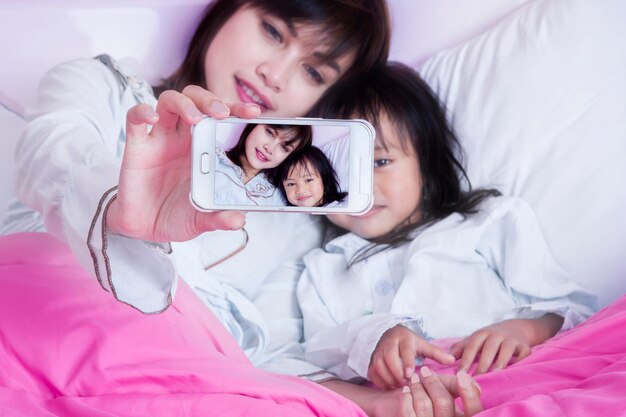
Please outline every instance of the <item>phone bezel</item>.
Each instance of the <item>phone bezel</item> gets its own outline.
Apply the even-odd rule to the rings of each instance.
[[[246,211],[288,212],[322,214],[340,213],[357,215],[366,213],[373,206],[373,162],[375,131],[370,123],[362,119],[337,119],[260,117],[255,119],[243,119],[232,117],[220,120],[206,117],[192,128],[192,152],[190,201],[198,210],[205,211],[233,210]],[[350,130],[349,158],[350,162],[348,189],[348,207],[313,207],[246,205],[226,205],[214,203],[215,171],[216,162],[215,147],[215,135],[217,123],[229,123],[246,124],[250,123],[337,126],[348,126]],[[209,173],[202,172],[202,155],[209,153]]]

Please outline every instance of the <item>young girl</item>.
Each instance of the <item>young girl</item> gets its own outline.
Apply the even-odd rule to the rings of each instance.
[[[343,96],[326,102],[319,115],[330,117],[358,117],[370,120],[376,126],[374,198],[374,207],[363,216],[328,215],[328,219],[340,232],[321,249],[317,249],[304,257],[305,269],[298,285],[298,299],[303,313],[306,359],[329,371],[342,379],[367,378],[380,387],[389,389],[404,385],[413,374],[415,357],[427,356],[447,365],[461,357],[460,367],[467,370],[478,356],[477,373],[504,368],[514,356],[520,359],[529,354],[531,347],[582,321],[592,313],[593,297],[574,283],[552,258],[531,208],[518,198],[501,196],[494,190],[470,190],[468,179],[458,159],[459,144],[447,122],[444,110],[433,93],[414,71],[400,64],[388,64]],[[448,354],[428,343],[432,338],[463,337]]]
[[[304,207],[339,206],[347,196],[347,192],[340,191],[334,168],[326,155],[318,147],[310,146],[292,154],[279,166],[275,170],[270,178],[272,182],[279,190],[289,205]]]
[[[242,132],[236,145],[228,151],[216,149],[217,162],[216,171],[216,203],[220,204],[241,205],[251,204],[260,205],[285,205],[281,195],[268,179],[267,175],[283,162],[292,153],[310,147],[312,139],[312,130],[310,126],[300,125],[292,125],[248,124]]]

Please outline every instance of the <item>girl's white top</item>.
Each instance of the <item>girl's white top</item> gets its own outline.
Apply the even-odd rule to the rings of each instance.
[[[230,160],[224,150],[217,148],[216,153],[215,198],[215,203],[227,205],[252,205],[285,206],[285,202],[282,198],[280,191],[269,182],[265,173],[261,172],[251,179],[246,183],[244,183],[244,174],[243,169]]]
[[[16,201],[5,218],[1,233],[21,231],[47,231],[67,243],[85,268],[94,273],[102,286],[119,300],[147,313],[161,312],[171,304],[179,274],[227,327],[255,364],[264,365],[275,353],[284,351],[288,341],[299,340],[301,335],[301,320],[295,297],[295,285],[303,267],[301,260],[302,255],[320,244],[320,226],[314,217],[299,214],[248,214],[246,224],[250,241],[242,252],[205,272],[204,267],[223,259],[239,247],[243,238],[243,231],[206,233],[189,242],[172,244],[173,253],[169,254],[169,245],[140,241],[107,233],[102,214],[116,191],[107,192],[117,184],[125,140],[125,115],[129,108],[143,101],[155,106],[156,100],[148,83],[131,75],[106,55],[95,59],[78,60],[57,66],[47,73],[40,85],[38,102],[27,114],[27,126],[16,153],[17,189],[20,200],[29,208]]]
[[[479,212],[464,219],[460,214],[454,214],[423,230],[408,244],[376,254],[348,268],[348,263],[368,242],[351,233],[341,236],[304,257],[305,269],[298,285],[298,299],[303,313],[306,360],[326,369],[343,379],[366,378],[371,355],[383,333],[397,324],[403,324],[425,338],[462,337],[492,323],[511,318],[535,318],[550,312],[564,316],[563,330],[579,323],[593,313],[594,297],[572,281],[552,257],[533,212],[527,204],[514,197],[489,198],[482,205]]]

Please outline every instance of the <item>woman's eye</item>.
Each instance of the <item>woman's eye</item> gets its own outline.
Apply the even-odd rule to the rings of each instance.
[[[268,128],[266,128],[266,132],[269,137],[274,138],[275,134],[275,133],[272,129]]]
[[[288,153],[292,150],[291,149],[290,147],[286,145],[282,145],[282,150],[287,153]]]
[[[316,84],[321,84],[325,81],[324,80],[322,76],[319,71],[318,71],[313,67],[309,65],[305,65],[305,70],[309,78],[313,80]]]
[[[263,20],[262,24],[263,28],[268,35],[273,39],[282,44],[283,38],[280,32],[271,24]]]
[[[391,164],[391,160],[387,159],[378,159],[374,161],[374,167],[376,168],[384,166],[389,164],[390,162]]]

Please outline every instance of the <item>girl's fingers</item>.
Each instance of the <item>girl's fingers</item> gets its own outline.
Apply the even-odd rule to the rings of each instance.
[[[516,342],[509,340],[505,340],[501,345],[498,355],[494,363],[493,371],[501,370],[506,367],[509,363],[511,359],[520,345]]]
[[[459,368],[463,370],[468,371],[475,360],[477,356],[479,351],[482,349],[486,336],[481,334],[470,337],[461,357]]]
[[[450,347],[450,354],[454,356],[457,360],[460,358],[465,348],[468,339],[464,339],[454,344]]]
[[[419,378],[432,403],[432,415],[435,417],[451,417],[455,416],[455,406],[453,397],[440,378],[432,373],[432,372],[428,367],[424,366],[420,368],[419,374]]]
[[[441,364],[450,365],[455,362],[456,359],[455,356],[450,353],[445,352],[444,350],[437,346],[422,339],[420,339],[419,344],[417,355],[429,358]]]
[[[465,417],[473,416],[483,410],[480,400],[480,389],[478,385],[465,371],[461,370],[456,374],[457,390],[456,394],[462,399]]]
[[[157,104],[157,112],[160,118],[158,126],[167,129],[174,129],[180,125],[179,121],[190,126],[196,124],[202,119],[203,115],[197,107],[193,100],[185,95],[172,90],[167,90],[160,95]]]
[[[135,106],[128,110],[126,120],[127,142],[134,142],[147,139],[147,125],[155,124],[159,119],[159,115],[147,104],[143,103]]]
[[[404,379],[409,379],[413,374],[415,370],[415,349],[409,344],[402,344],[399,349],[400,353],[402,371],[402,375]]]
[[[526,344],[522,344],[520,347],[519,345],[517,357],[514,362],[517,362],[525,358],[531,354],[532,350],[530,346]]]
[[[377,379],[381,382],[376,383],[379,387],[385,389],[389,389],[396,386],[395,379],[389,370],[383,356],[378,356],[373,363],[374,371],[377,375]]]
[[[500,349],[503,340],[498,337],[491,337],[486,340],[480,353],[479,363],[478,364],[475,373],[476,375],[483,374],[488,372],[496,357]]]

